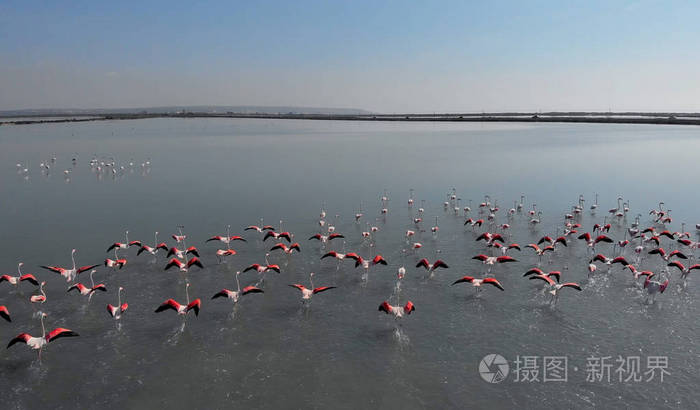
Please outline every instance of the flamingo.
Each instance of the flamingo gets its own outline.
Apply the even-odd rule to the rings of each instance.
[[[645,277],[644,288],[647,292],[647,296],[646,300],[647,302],[651,301],[652,304],[655,300],[657,294],[662,293],[665,291],[669,283],[668,277],[664,282],[660,282],[655,280],[652,281],[650,277],[654,275],[650,275]]]
[[[116,242],[111,245],[107,250],[107,252],[109,252],[114,249],[126,249],[132,246],[136,246],[140,247],[142,246],[141,242],[137,240],[135,241],[129,241],[128,236],[129,231],[127,230],[125,234],[126,241],[124,243]]]
[[[498,280],[494,278],[489,278],[477,279],[473,277],[469,276],[464,276],[456,281],[451,285],[467,282],[471,283],[477,293],[481,291],[481,286],[484,284],[489,284],[496,287],[502,291],[504,291],[504,289]]]
[[[285,254],[290,255],[296,250],[297,252],[301,252],[300,247],[298,243],[293,244],[288,247],[283,243],[280,242],[272,247],[270,250],[271,251],[278,249],[282,250]]]
[[[388,314],[393,314],[396,320],[397,319],[401,318],[405,315],[410,315],[414,310],[415,312],[415,307],[413,303],[409,301],[402,307],[397,305],[397,306],[390,305],[386,300],[379,305],[378,311],[382,311]]]
[[[10,322],[12,322],[9,311],[6,306],[2,305],[0,305],[0,317],[1,317],[7,321]]]
[[[39,286],[39,283],[33,274],[22,274],[21,269],[24,263],[20,262],[18,265],[18,276],[4,275],[0,276],[0,283],[7,281],[8,283],[17,287],[21,282],[26,281],[36,286]]]
[[[264,293],[263,290],[255,286],[246,286],[241,291],[239,279],[240,271],[237,271],[235,274],[236,282],[237,286],[237,290],[233,291],[224,288],[213,296],[212,296],[211,300],[221,297],[225,297],[232,300],[234,304],[238,302],[239,298],[250,293]]]
[[[480,254],[471,258],[473,259],[482,261],[483,264],[488,265],[493,265],[499,263],[516,262],[517,260],[512,257],[506,255],[504,256],[498,256],[498,257]]]
[[[227,245],[228,245],[233,241],[237,240],[245,242],[247,240],[242,237],[237,235],[231,236],[230,233],[230,225],[228,225],[227,228],[227,233],[224,237],[224,235],[216,235],[211,237],[204,242],[217,241],[218,241]]]
[[[325,243],[334,239],[341,238],[345,238],[344,235],[337,233],[332,233],[326,236],[319,233],[319,234],[312,235],[308,240],[317,240],[323,243]]]
[[[155,313],[159,313],[169,309],[176,311],[178,315],[182,316],[184,319],[189,311],[192,309],[197,317],[201,308],[201,300],[198,298],[191,302],[190,303],[189,290],[190,285],[188,282],[186,285],[186,291],[187,303],[183,305],[177,302],[172,298],[167,300],[160,305],[155,311]]]
[[[48,270],[58,273],[62,276],[65,277],[67,282],[74,280],[75,276],[80,273],[87,271],[99,266],[99,264],[77,268],[76,267],[74,256],[76,250],[72,249],[71,253],[71,257],[73,265],[72,269],[68,269],[60,267],[50,266],[46,266],[42,265],[41,267]]]
[[[8,343],[7,347],[8,349],[15,344],[19,342],[23,342],[32,349],[38,350],[38,356],[40,362],[41,360],[41,353],[44,346],[57,339],[63,337],[76,337],[80,335],[70,329],[62,328],[57,328],[53,330],[47,335],[45,330],[43,318],[47,316],[46,313],[42,313],[40,317],[42,328],[42,337],[34,337],[27,333],[20,333]]]
[[[436,216],[435,219],[435,226],[431,227],[431,232],[436,235],[439,231],[438,220],[438,216]]]
[[[90,275],[91,287],[87,287],[81,283],[74,284],[68,288],[67,293],[74,289],[78,290],[81,295],[88,295],[88,301],[90,301],[94,293],[98,290],[106,292],[107,290],[104,284],[95,285],[93,278],[93,274],[97,271],[93,269],[90,271]]]
[[[192,265],[197,266],[201,269],[205,268],[204,267],[200,260],[196,256],[185,263],[176,258],[172,258],[169,262],[165,267],[164,270],[167,270],[174,266],[177,266],[181,272],[187,272]]]
[[[107,304],[107,312],[116,320],[120,320],[121,317],[128,308],[128,303],[121,303],[121,293],[124,289],[121,287],[119,287],[118,292],[118,305],[114,306],[110,304]]]
[[[667,254],[665,250],[662,248],[657,248],[649,251],[648,254],[658,254],[663,260],[667,262],[674,256],[681,259],[688,259],[688,257],[678,250],[675,250]]]
[[[154,237],[154,247],[151,247],[145,244],[141,246],[137,252],[137,256],[144,252],[144,251],[150,253],[150,254],[155,256],[157,252],[161,249],[162,249],[167,252],[168,250],[167,243],[163,242],[159,244],[157,240],[158,234],[156,230]]]
[[[635,282],[639,277],[643,276],[647,276],[649,277],[654,276],[654,273],[650,271],[641,271],[637,270],[635,266],[630,264],[627,267],[633,275]]]
[[[225,257],[230,256],[236,255],[237,253],[235,250],[231,249],[225,249],[227,250],[222,249],[218,249],[216,252],[219,264],[222,263]]]
[[[559,271],[551,271],[547,273],[546,273],[540,269],[535,267],[527,271],[522,277],[526,277],[532,275],[542,275],[551,278],[551,277],[555,277],[557,284],[560,280],[561,272]]]
[[[321,256],[321,260],[326,258],[328,257],[332,257],[336,259],[337,263],[337,269],[339,269],[340,263],[342,261],[347,257],[350,258],[357,260],[360,256],[355,253],[347,253],[349,254],[342,253],[335,251],[330,251]]]
[[[560,284],[555,282],[549,276],[543,275],[534,275],[530,276],[530,280],[537,279],[542,280],[548,283],[550,287],[549,293],[552,295],[550,302],[553,306],[557,303],[559,295],[559,291],[564,288],[571,288],[580,291],[582,290],[579,284],[573,282],[569,282]]]
[[[263,236],[263,241],[265,241],[269,238],[271,237],[276,240],[285,239],[290,243],[291,243],[291,238],[294,236],[290,233],[285,231],[280,233],[273,231],[269,231]],[[332,231],[336,228],[330,226],[328,228],[329,232],[334,232]],[[280,231],[282,231],[282,228],[283,222],[284,221],[280,220]]]
[[[421,267],[423,267],[432,275],[436,269],[441,268],[449,268],[447,264],[441,260],[440,259],[436,260],[433,264],[430,264],[427,258],[423,258],[419,260],[420,261],[416,264],[416,268]]]
[[[475,228],[475,226],[477,226],[481,227],[484,222],[484,220],[483,219],[473,220],[472,218],[468,218],[464,223],[465,226],[469,224],[471,227],[472,225],[473,231]]]
[[[686,268],[681,262],[677,261],[672,261],[666,266],[678,268],[681,274],[681,279],[685,282],[686,279],[688,274],[693,270],[699,270],[700,268],[700,264],[695,264],[690,266]]]
[[[187,237],[188,236],[184,235],[182,229],[185,227],[181,226],[178,226],[177,228],[179,234],[175,234],[171,235],[172,239],[176,241],[176,243],[182,243]]]
[[[253,230],[258,231],[256,232],[261,233],[265,231],[274,231],[274,227],[273,227],[269,225],[263,225],[262,222],[263,221],[261,218],[261,226],[253,225],[244,228],[244,231]]]
[[[270,253],[265,253],[265,265],[255,263],[247,267],[243,271],[244,273],[250,270],[255,270],[257,273],[262,274],[270,270],[280,273],[281,271],[279,266],[275,264],[270,264],[268,258]]]
[[[175,256],[180,259],[185,259],[185,255],[189,254],[193,254],[196,257],[200,257],[200,256],[196,247],[192,246],[189,247],[183,250],[181,250],[176,247],[171,247],[168,252],[166,256],[167,257]]]
[[[595,200],[594,204],[591,205],[590,209],[593,213],[598,207],[598,193],[595,193]]]
[[[41,282],[39,286],[39,290],[40,294],[38,295],[32,295],[30,298],[30,302],[34,304],[38,303],[42,304],[46,302],[47,297],[45,292],[43,288],[46,284],[45,280],[44,282]]]
[[[620,256],[613,258],[609,258],[604,255],[599,253],[594,256],[590,263],[594,261],[599,261],[605,264],[610,266],[611,265],[619,263],[623,266],[627,266],[630,264],[629,263],[624,257]]]
[[[408,206],[411,207],[413,206],[414,202],[414,189],[410,189],[409,192]]]
[[[118,259],[112,260],[114,259],[106,258],[104,262],[104,266],[111,268],[115,270],[118,268],[120,271],[127,262],[127,259]]]
[[[500,243],[496,242],[491,246],[497,249],[500,249],[502,254],[506,255],[509,250],[514,249],[521,251],[520,245],[516,243],[513,243],[507,246],[501,245]]]
[[[615,243],[612,239],[606,235],[601,234],[594,239],[593,240],[590,233],[586,232],[586,233],[579,235],[577,239],[583,240],[587,243],[588,247],[594,249],[596,244],[601,242],[610,243]]]
[[[267,231],[263,238],[263,242],[264,241],[271,237],[278,240],[281,239],[286,239],[290,244],[291,242],[291,235],[287,232],[278,233],[273,231]]]
[[[291,284],[287,286],[293,287],[301,291],[302,297],[302,301],[306,302],[310,300],[314,294],[326,291],[337,287],[333,286],[314,287],[313,282],[313,278],[314,274],[312,271],[309,276],[310,280],[311,287],[307,288],[300,284]]]
[[[539,248],[539,246],[533,243],[528,244],[524,247],[533,249],[540,260],[540,262],[542,257],[547,251],[554,252],[555,248],[551,245],[547,246],[544,248]]]
[[[491,245],[496,241],[500,241],[501,243],[505,243],[505,241],[502,235],[497,233],[493,234],[488,232],[484,232],[475,239],[475,241],[479,241],[482,240],[486,241],[487,245]]]

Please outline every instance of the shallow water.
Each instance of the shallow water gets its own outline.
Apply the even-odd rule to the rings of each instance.
[[[543,270],[564,270],[563,278],[581,283],[583,292],[563,291],[556,307],[549,306],[541,284],[521,278],[538,260],[531,250],[510,253],[519,261],[492,268],[506,291],[486,287],[477,298],[469,285],[448,286],[462,275],[483,276],[484,266],[470,257],[489,250],[474,238],[483,230],[463,227],[464,217],[442,207],[453,186],[465,207],[472,200],[472,216],[486,193],[499,202],[498,223],[510,222],[512,241],[524,245],[561,229],[564,216],[582,193],[587,200],[581,222],[586,232],[616,206],[618,194],[630,201],[631,211],[623,221],[613,223],[611,237],[621,240],[626,226],[641,212],[643,227],[652,224],[648,212],[663,200],[675,219],[667,228],[678,231],[683,221],[696,241],[699,166],[695,158],[700,149],[699,128],[675,126],[574,124],[442,124],[220,119],[153,119],[147,120],[0,127],[1,248],[0,273],[15,274],[17,263],[47,282],[46,327],[69,327],[81,336],[50,343],[39,365],[35,353],[20,344],[0,354],[3,407],[127,408],[156,406],[220,408],[236,404],[254,408],[412,408],[615,407],[698,408],[700,403],[697,348],[700,281],[692,277],[684,290],[673,271],[670,288],[649,306],[627,272],[617,267],[587,279],[588,250],[579,240],[543,261]],[[78,266],[103,262],[106,247],[128,235],[152,245],[154,230],[169,244],[177,225],[184,225],[189,244],[199,248],[205,268],[185,275],[164,270],[165,256],[137,255],[133,248],[121,253],[129,262],[121,272],[100,267],[94,279],[109,289],[91,300],[67,291],[67,281],[38,265],[70,266],[70,250],[75,247]],[[246,295],[234,309],[230,300],[209,298],[222,288],[236,289],[234,272],[263,259],[273,240],[262,242],[258,233],[242,229],[261,220],[294,233],[303,251],[288,258],[273,252],[269,259],[282,265],[282,274],[267,274],[264,294]],[[587,357],[668,356],[670,376],[650,382],[585,381]],[[42,331],[28,300],[34,286],[0,284],[0,303],[9,308],[14,322],[0,324],[4,341],[23,331],[38,335]],[[512,370],[517,356],[567,356],[568,382],[516,382]],[[370,255],[360,232],[376,225],[375,248],[390,264],[372,267],[365,281],[349,261],[318,260],[323,251],[335,248]],[[406,266],[400,299],[413,301],[417,311],[399,322],[376,310],[381,301],[392,298],[397,267]],[[188,316],[184,332],[174,312],[152,312],[167,297],[184,302],[186,277],[193,297],[203,298],[199,317]],[[508,359],[512,372],[502,384],[487,384],[478,373],[479,360],[493,352]],[[214,234],[224,234],[229,223],[233,233],[249,239],[231,246],[239,253],[220,266],[214,252],[225,245],[204,241]],[[319,231],[318,216],[324,202],[327,218],[346,239],[323,246],[306,238]],[[509,220],[504,212],[523,194],[542,211],[542,224],[532,227],[525,212]],[[87,163],[93,156],[112,157],[128,168],[121,175],[97,177]],[[286,285],[307,282],[312,270],[316,286],[338,286],[301,305],[299,292]],[[105,311],[106,303],[116,304],[119,285],[129,306],[119,329]],[[437,256],[451,266],[429,278],[414,265],[423,256],[433,261]],[[425,246],[404,255],[406,229],[421,230],[414,239]],[[648,256],[642,264],[645,269],[661,270],[662,260]],[[241,287],[258,282],[257,273],[241,273]],[[417,229],[412,220],[424,199],[424,223]],[[47,176],[38,167],[54,154],[58,158]],[[381,216],[379,199],[388,190],[388,215]],[[601,207],[594,215],[588,209],[597,191]],[[415,207],[406,206],[410,187],[415,189]],[[440,232],[435,238],[429,231],[437,215]],[[63,177],[72,157],[78,160],[68,178]],[[18,161],[30,171],[26,177],[15,170]],[[361,209],[365,216],[357,224],[353,215]],[[145,170],[139,165],[149,159],[153,165]],[[611,245],[598,249],[612,255]]]

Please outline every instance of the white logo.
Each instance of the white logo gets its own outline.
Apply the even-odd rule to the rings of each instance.
[[[483,358],[479,364],[479,372],[481,376],[486,382],[493,383],[500,383],[507,378],[509,371],[509,366],[507,360],[502,356],[498,354],[488,354]]]

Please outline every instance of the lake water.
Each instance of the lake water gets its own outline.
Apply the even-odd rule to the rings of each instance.
[[[1,273],[15,274],[17,263],[47,282],[46,326],[71,328],[81,336],[52,341],[38,363],[36,353],[19,344],[0,354],[2,408],[233,408],[495,408],[700,408],[698,347],[700,281],[692,274],[684,290],[673,270],[670,288],[651,305],[620,266],[587,278],[587,246],[576,240],[541,262],[544,270],[562,270],[564,280],[581,283],[583,292],[562,290],[558,305],[550,307],[540,285],[521,276],[539,261],[530,249],[509,253],[519,261],[492,268],[506,291],[488,287],[476,298],[470,285],[449,286],[462,275],[483,276],[487,270],[471,256],[492,251],[474,239],[483,230],[462,226],[466,217],[442,206],[452,188],[475,217],[485,194],[499,201],[498,223],[510,223],[509,240],[523,245],[562,232],[564,216],[582,193],[587,201],[580,221],[584,232],[603,219],[621,196],[630,203],[630,214],[614,223],[609,235],[618,240],[639,212],[643,228],[652,224],[648,211],[663,200],[674,218],[668,229],[680,231],[682,221],[697,241],[700,128],[676,126],[577,124],[451,124],[222,119],[153,119],[0,127]],[[70,251],[75,247],[78,266],[103,262],[109,244],[124,240],[124,231],[152,246],[154,230],[170,245],[177,226],[183,224],[189,245],[198,246],[205,268],[184,274],[164,270],[165,256],[137,255],[134,248],[119,253],[129,261],[119,272],[100,266],[94,278],[109,289],[91,299],[66,291],[68,284],[59,275],[40,269],[39,265],[71,266]],[[242,228],[261,221],[294,233],[303,252],[288,257],[271,252],[270,261],[281,265],[281,274],[267,274],[263,294],[245,295],[235,308],[228,299],[209,300],[222,288],[236,289],[234,272],[263,259],[274,242]],[[28,300],[35,287],[0,283],[0,303],[11,311],[13,323],[0,322],[0,333],[6,342],[21,331],[40,336],[41,327]],[[321,253],[333,249],[371,254],[360,232],[376,225],[374,249],[388,260],[388,266],[374,265],[366,278],[349,261],[319,260]],[[642,374],[652,356],[668,357],[668,375],[648,381],[618,381],[617,357],[640,357]],[[402,304],[410,298],[417,310],[398,322],[376,310],[381,301],[393,298],[397,267],[407,266],[400,296]],[[184,302],[186,279],[193,297],[203,298],[200,316],[189,315],[184,329],[175,312],[154,313],[155,308],[168,297]],[[502,383],[486,383],[478,372],[480,360],[491,352],[504,356],[511,372]],[[227,231],[248,238],[231,246],[239,253],[220,265],[214,252],[225,245],[204,240]],[[567,357],[567,382],[543,381],[543,356]],[[322,205],[328,222],[347,238],[324,245],[306,239],[318,231]],[[538,356],[539,381],[516,381],[516,358]],[[543,222],[533,228],[525,211],[509,220],[505,212],[524,194],[526,211],[536,202]],[[97,176],[88,165],[95,154],[101,161],[111,157],[126,168],[122,174]],[[299,292],[287,284],[307,284],[313,270],[315,286],[337,286],[302,305]],[[587,381],[589,359],[610,356],[610,379]],[[106,303],[116,304],[119,285],[129,306],[118,329],[105,310]],[[422,257],[443,259],[450,267],[430,278],[414,264]],[[641,267],[659,272],[666,263],[648,254]],[[413,239],[424,246],[412,252],[403,235],[407,229],[419,231]],[[257,272],[240,274],[241,287],[258,282]],[[47,176],[38,167],[54,155],[57,160]],[[412,222],[421,203],[426,208],[420,228]],[[385,189],[389,198],[387,215],[379,214]],[[600,207],[594,215],[588,209],[598,192]],[[436,238],[429,232],[437,215],[440,229]],[[415,206],[406,206],[410,188],[415,189]],[[357,224],[354,215],[361,209],[364,215]],[[675,248],[675,243],[665,239],[662,246]],[[598,250],[612,255],[611,245]],[[628,246],[623,255],[635,258]],[[17,172],[17,162],[29,173]]]

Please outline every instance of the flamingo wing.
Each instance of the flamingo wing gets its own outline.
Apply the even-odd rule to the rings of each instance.
[[[40,267],[51,271],[57,273],[61,274],[61,273],[66,270],[63,268],[52,266],[47,266],[41,265]]]
[[[669,257],[675,257],[673,256],[683,259],[688,259],[688,257],[684,254],[681,252],[677,250],[675,250],[670,253]]]
[[[287,286],[293,287],[303,292],[306,288],[306,287],[300,284],[291,284]]]
[[[441,260],[437,260],[433,265],[433,269],[442,268],[449,268],[447,264],[443,261]]]
[[[392,311],[392,307],[386,300],[379,305],[378,311],[382,311],[388,314],[394,313]]]
[[[24,274],[26,275],[22,275],[19,280],[22,281],[27,281],[31,283],[36,286],[39,286],[39,283],[37,279],[31,274]]]
[[[183,264],[182,262],[175,258],[172,258],[169,262],[165,267],[164,270],[167,270],[174,266],[177,266],[178,268],[182,268]]]
[[[227,289],[223,289],[217,293],[214,295],[213,295],[211,299],[213,299],[221,297],[230,297],[230,296],[233,292]]]
[[[536,279],[543,280],[549,284],[549,285],[554,286],[555,284],[554,280],[545,275],[535,275],[528,278],[531,280]]]
[[[200,308],[201,308],[201,300],[200,301],[199,297],[186,306],[186,311],[194,310],[196,316],[198,316]]]
[[[188,261],[187,266],[188,268],[194,265],[194,266],[198,266],[199,268],[203,269],[204,267],[200,260],[196,257],[194,257]]]
[[[411,312],[415,311],[415,307],[413,303],[410,301],[408,301],[405,305],[403,309],[404,309],[404,313],[408,315],[409,314],[411,314]]]
[[[497,262],[499,263],[516,262],[518,261],[514,258],[510,256],[501,256],[497,258]]]
[[[480,254],[473,257],[471,258],[473,259],[482,261],[482,262],[487,260],[488,258],[488,256],[483,254]]]
[[[312,293],[314,294],[326,291],[327,290],[337,288],[334,286],[325,286],[323,287],[318,287],[313,289]]]
[[[455,284],[467,282],[472,283],[474,279],[473,277],[469,276],[463,276],[463,277],[455,281],[452,285],[456,285]]]
[[[377,264],[388,265],[387,261],[380,255],[376,255],[373,260],[372,263],[376,265]]]
[[[181,305],[173,299],[168,299],[158,307],[155,311],[155,313],[157,313],[162,312],[166,310],[171,309],[177,312],[179,312]]]
[[[0,305],[0,316],[4,319],[9,322],[12,322],[9,311],[6,307],[7,306]]]
[[[80,335],[76,333],[69,329],[63,328],[57,328],[53,330],[45,337],[47,342],[50,342],[56,339],[64,337],[76,337]]]
[[[257,287],[253,286],[247,286],[242,289],[242,295],[246,295],[250,293],[263,293],[265,292],[261,289]]]
[[[581,291],[582,289],[579,284],[571,282],[567,283],[565,283],[561,285],[561,288],[568,287]]]
[[[429,269],[429,261],[425,258],[423,258],[419,260],[419,261],[416,265],[416,267],[424,267],[425,269]]]
[[[669,263],[668,262],[667,266],[675,267],[679,269],[682,272],[686,271],[684,266],[681,262],[677,261],[673,261]]]
[[[547,276],[551,278],[551,277],[555,277],[557,283],[558,282],[560,281],[561,272],[559,271],[552,271],[548,273],[547,273],[546,277]]]
[[[7,348],[9,348],[15,344],[19,342],[27,343],[27,342],[31,337],[32,336],[27,333],[20,333],[8,343]]]
[[[504,289],[498,280],[494,278],[487,278],[483,279],[483,281],[484,284],[488,284],[492,285],[496,287],[502,291],[504,291]]]
[[[275,245],[269,250],[272,251],[277,249],[281,249],[286,252],[287,248],[285,244],[281,243],[279,243]]]
[[[545,273],[539,268],[534,267],[536,268],[532,268],[526,272],[523,276],[523,277],[528,276],[534,274],[539,274],[541,275]]]
[[[611,263],[612,264],[620,263],[621,264],[624,266],[630,265],[629,264],[629,263],[624,257],[620,256],[615,258],[614,258]]]
[[[333,251],[331,251],[321,256],[322,257],[319,259],[323,259],[327,257],[337,257],[337,252]]]

